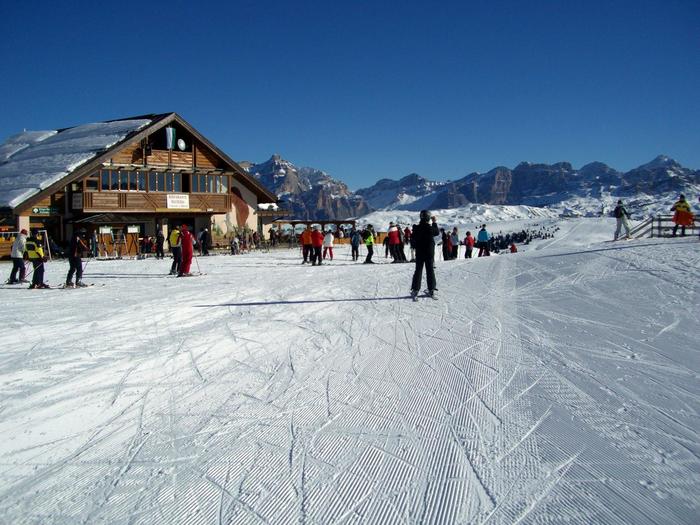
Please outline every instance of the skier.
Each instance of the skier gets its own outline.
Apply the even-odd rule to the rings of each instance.
[[[82,264],[82,259],[83,251],[89,248],[82,238],[86,233],[85,228],[81,228],[77,231],[75,231],[71,237],[69,252],[69,270],[66,279],[65,288],[82,287],[86,286],[82,282],[82,275],[83,271]],[[72,279],[75,272],[76,280],[75,285],[73,284]]]
[[[361,240],[361,235],[359,231],[353,226],[350,234],[350,238],[352,258],[353,261],[357,261],[359,258],[359,247]]]
[[[517,251],[518,251],[516,246],[515,243],[511,243],[510,248],[510,253],[517,253]]]
[[[465,250],[465,258],[472,258],[472,254],[474,245],[475,244],[475,240],[470,231],[466,231],[466,236],[464,240]]]
[[[385,240],[388,244],[388,251],[392,258],[392,263],[401,262],[400,257],[398,251],[398,246],[400,243],[399,229],[397,227],[392,221],[390,224],[388,231],[387,236]]]
[[[172,275],[178,275],[180,272],[180,268],[182,264],[182,259],[181,236],[179,227],[175,226],[169,237],[169,243],[171,252],[173,256],[173,262],[169,274]]]
[[[49,288],[49,286],[43,282],[44,272],[44,264],[46,260],[43,250],[41,241],[37,237],[36,232],[32,232],[32,235],[26,240],[26,250],[33,267],[32,282],[29,287],[29,289]]]
[[[421,286],[423,268],[425,265],[428,293],[432,298],[436,289],[436,283],[434,271],[434,253],[435,243],[434,239],[439,233],[435,217],[431,218],[429,210],[421,210],[419,224],[413,226],[411,238],[414,242],[416,254],[416,264],[411,287],[411,296],[415,301]]]
[[[322,265],[322,255],[321,251],[324,239],[324,235],[321,233],[319,225],[318,227],[317,225],[311,234],[312,251],[311,260],[312,265]]]
[[[13,267],[7,284],[12,284],[25,283],[26,270],[24,262],[24,254],[26,249],[27,237],[27,229],[22,229],[12,244],[11,256]],[[17,274],[19,271],[19,279],[17,279]]]
[[[368,224],[365,229],[363,233],[363,237],[367,251],[367,255],[364,264],[375,264],[372,260],[373,255],[374,237],[375,236],[372,224]]]
[[[675,224],[672,235],[676,237],[678,227],[681,226],[681,236],[685,236],[685,232],[686,226],[693,225],[694,217],[691,211],[689,203],[686,201],[685,196],[681,194],[678,201],[672,206],[671,211],[674,211],[673,221]]]
[[[323,245],[323,259],[325,260],[328,253],[331,261],[333,260],[333,249],[334,235],[329,229],[324,236]]]
[[[477,246],[479,249],[478,257],[486,256],[490,256],[490,249],[489,242],[490,244],[491,235],[487,232],[485,223],[481,228],[477,236]]]
[[[190,270],[193,254],[194,237],[190,233],[186,224],[181,225],[181,238],[182,262],[177,277],[190,276]]]
[[[208,256],[209,254],[210,235],[208,229],[209,228],[204,228],[201,234],[200,244],[200,248],[202,256]]]
[[[156,259],[164,259],[164,235],[161,228],[157,224],[156,233]]]
[[[454,227],[452,232],[450,236],[451,248],[451,259],[458,259],[459,242],[459,238],[458,231],[457,227]]]
[[[311,258],[313,249],[312,242],[312,235],[311,228],[309,225],[302,233],[300,237],[300,241],[302,245],[303,260],[302,264],[306,264],[309,260]]]
[[[616,219],[616,228],[614,236],[614,240],[617,240],[621,232],[621,228],[624,226],[626,233],[626,239],[630,239],[630,232],[631,230],[628,219],[629,218],[629,214],[623,205],[622,200],[618,200],[616,206],[613,211],[613,215]]]

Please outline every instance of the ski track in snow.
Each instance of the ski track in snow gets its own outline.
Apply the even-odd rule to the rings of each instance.
[[[487,258],[435,263],[440,299],[411,302],[407,294],[413,265],[352,265],[344,247],[336,247],[336,262],[317,268],[299,265],[298,250],[198,259],[206,275],[199,279],[158,279],[169,261],[94,261],[88,268],[85,280],[108,284],[68,294],[51,290],[12,294],[0,364],[1,391],[0,510],[7,523],[575,523],[697,523],[700,480],[700,354],[698,291],[700,252],[698,244],[629,242],[618,249],[571,250],[564,237],[549,248]],[[66,263],[48,264],[48,280],[61,279]]]

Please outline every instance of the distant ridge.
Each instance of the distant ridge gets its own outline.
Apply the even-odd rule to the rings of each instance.
[[[597,215],[619,198],[625,198],[639,208],[646,209],[655,204],[663,206],[676,199],[679,193],[700,194],[700,170],[690,170],[666,155],[659,155],[652,160],[627,172],[621,172],[601,162],[591,162],[576,170],[568,161],[553,164],[522,162],[512,169],[502,166],[496,167],[485,173],[471,173],[455,181],[430,180],[414,172],[398,180],[383,178],[373,185],[353,192],[342,182],[315,168],[299,168],[279,155],[274,155],[262,164],[241,163],[250,173],[280,196],[297,216],[310,219],[345,218],[361,216],[373,211],[382,210],[416,211],[422,209],[451,209],[477,204],[552,207],[574,215]]]

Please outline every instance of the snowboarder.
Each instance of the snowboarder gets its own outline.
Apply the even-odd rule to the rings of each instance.
[[[414,244],[416,253],[415,262],[416,264],[411,287],[411,296],[415,300],[421,287],[423,267],[425,267],[428,293],[432,298],[436,287],[436,281],[434,271],[434,262],[435,236],[440,234],[435,217],[431,217],[429,210],[422,210],[420,213],[419,224],[413,226],[411,238]]]
[[[170,271],[170,275],[175,275],[179,274],[180,269],[182,262],[181,234],[178,226],[175,226],[173,230],[169,236],[169,244],[171,252],[173,256],[173,262]]]
[[[7,284],[14,284],[28,282],[25,280],[26,270],[24,262],[24,254],[26,250],[27,236],[27,229],[22,229],[14,241],[11,250],[11,258],[13,265],[12,271]],[[19,279],[16,278],[19,271]]]
[[[375,264],[372,260],[375,233],[371,224],[368,224],[365,229],[363,233],[363,238],[368,252],[365,260],[363,264]]]
[[[486,256],[490,256],[490,245],[491,235],[487,232],[485,223],[481,228],[477,236],[477,246],[479,249],[478,257]]]
[[[325,260],[328,253],[330,261],[334,260],[333,259],[333,248],[334,236],[332,232],[328,230],[325,235],[323,241],[323,259]]]
[[[66,279],[65,288],[82,287],[86,286],[82,282],[83,267],[82,266],[82,259],[83,251],[88,250],[88,246],[84,241],[82,237],[86,235],[86,231],[84,228],[80,228],[77,232],[76,230],[71,237],[69,252],[69,270]],[[72,279],[75,272],[76,280],[75,285],[73,284]]]
[[[466,236],[464,240],[465,250],[465,258],[472,258],[472,254],[474,245],[475,244],[475,240],[470,231],[466,231]]]
[[[190,274],[190,268],[193,256],[193,252],[194,238],[188,229],[187,225],[183,224],[181,227],[181,239],[182,261],[178,275],[178,277],[189,276]]]
[[[359,231],[353,226],[350,234],[350,238],[352,258],[353,261],[357,261],[359,258],[359,246],[362,239]]]
[[[26,241],[26,250],[33,267],[32,282],[29,287],[29,289],[49,288],[49,286],[43,282],[44,272],[44,264],[46,260],[43,250],[42,245],[35,231],[32,234]]]
[[[623,225],[626,231],[626,236],[625,238],[629,239],[631,230],[630,225],[628,220],[629,214],[623,205],[622,200],[618,200],[616,206],[613,211],[613,215],[616,219],[616,228],[614,236],[614,240],[618,239],[622,229]]]
[[[681,226],[681,236],[685,236],[685,232],[686,226],[691,226],[694,221],[694,216],[691,211],[689,203],[686,201],[685,196],[681,194],[678,201],[672,206],[671,211],[674,211],[673,221],[675,224],[672,234],[675,238],[678,227]]]

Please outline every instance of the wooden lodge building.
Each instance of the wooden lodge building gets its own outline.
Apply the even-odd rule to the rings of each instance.
[[[168,228],[185,223],[196,232],[205,227],[209,228],[215,241],[221,240],[236,227],[266,233],[270,224],[285,213],[268,211],[269,203],[277,203],[277,197],[177,114],[168,113],[148,115],[90,124],[54,131],[19,133],[0,145],[0,212],[5,230],[46,229],[53,241],[64,244],[74,229],[83,225],[108,255],[119,242],[131,255],[138,246],[138,237],[155,235],[157,227],[168,237]]]

